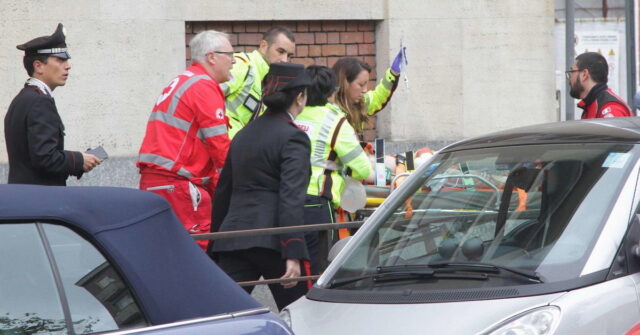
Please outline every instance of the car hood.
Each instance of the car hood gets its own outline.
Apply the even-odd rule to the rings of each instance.
[[[315,334],[392,334],[396,333],[409,334],[436,334],[463,335],[476,334],[509,317],[533,308],[547,305],[565,293],[555,293],[546,295],[506,299],[424,304],[355,304],[320,302],[302,298],[287,307],[290,314],[293,331],[298,335]]]

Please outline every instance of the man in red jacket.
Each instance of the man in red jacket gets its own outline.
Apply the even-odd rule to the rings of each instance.
[[[213,193],[215,189],[219,172],[223,167],[230,141],[227,132],[228,123],[225,114],[225,98],[218,84],[227,81],[231,78],[230,70],[234,62],[232,47],[226,34],[210,30],[197,34],[190,43],[193,64],[184,72],[172,80],[159,96],[152,111],[141,147],[137,164],[141,174],[140,188],[163,196],[172,206],[174,211],[190,234],[209,233],[210,225]],[[205,250],[209,241],[198,241],[199,245]]]
[[[577,99],[582,99],[578,104],[579,108],[583,109],[581,119],[603,118],[610,117],[621,117],[634,115],[626,103],[607,86],[609,68],[606,59],[598,53],[594,52],[587,52],[577,56],[575,61],[570,70],[566,71],[566,75],[570,86],[570,95]]]

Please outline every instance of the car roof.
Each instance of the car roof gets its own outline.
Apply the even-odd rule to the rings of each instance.
[[[517,128],[496,132],[457,142],[445,148],[442,152],[488,147],[535,144],[568,143],[640,143],[640,117],[623,117],[621,118],[609,118],[586,120],[558,122],[535,125]]]
[[[75,230],[100,248],[108,259],[115,265],[133,290],[141,307],[152,324],[159,324],[254,308],[262,306],[230,279],[197,245],[178,220],[167,202],[161,197],[152,193],[128,188],[102,187],[67,187],[24,185],[0,185],[0,223],[44,221],[61,224]]]

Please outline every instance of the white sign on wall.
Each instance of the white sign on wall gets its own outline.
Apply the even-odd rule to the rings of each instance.
[[[576,32],[575,51],[576,56],[585,52],[597,52],[605,57],[609,66],[608,86],[616,93],[620,92],[619,88],[620,40],[620,34],[616,31],[582,31],[580,32]]]

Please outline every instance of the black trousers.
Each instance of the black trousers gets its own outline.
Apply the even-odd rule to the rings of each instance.
[[[334,223],[335,221],[332,207],[330,201],[325,198],[316,196],[306,195],[304,209],[304,224]],[[312,275],[320,274],[321,270],[322,257],[327,257],[327,255],[321,255],[319,243],[318,232],[310,232],[305,234],[305,238],[310,258]],[[332,236],[332,232],[329,232],[329,236]],[[334,238],[329,238],[330,242]]]
[[[262,276],[266,279],[273,279],[280,278],[286,272],[286,260],[282,258],[279,252],[275,250],[266,248],[252,248],[241,250],[215,253],[216,262],[220,268],[224,270],[233,280],[237,282],[258,280]],[[305,280],[305,282],[299,282],[295,287],[289,288],[285,288],[280,284],[270,284],[269,287],[278,308],[280,310],[306,294],[312,283]],[[301,263],[301,276],[306,276],[310,275],[310,269],[307,260]],[[254,286],[244,286],[243,288],[249,293],[253,291]]]

